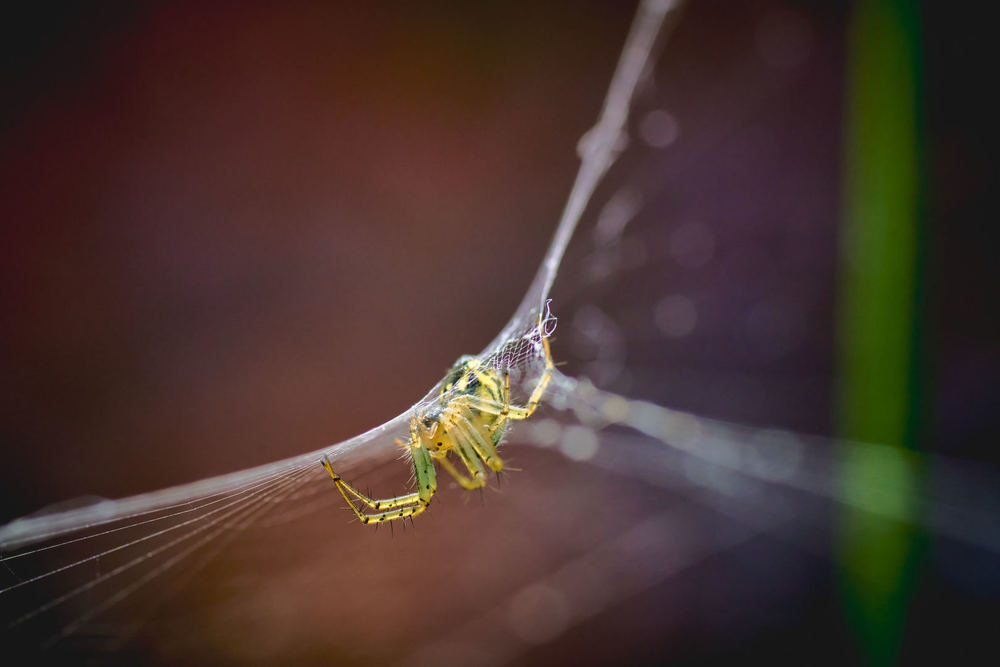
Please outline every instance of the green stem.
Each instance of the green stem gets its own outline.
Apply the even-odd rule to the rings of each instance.
[[[918,518],[921,474],[903,450],[917,446],[922,395],[920,378],[922,253],[922,195],[923,161],[920,101],[921,71],[919,17],[915,4],[906,0],[860,0],[855,6],[849,33],[849,74],[839,306],[839,428],[845,438],[899,446],[899,456],[872,453],[866,448],[845,449],[840,474],[850,502],[841,517],[839,546],[841,589],[848,616],[868,664],[887,665],[898,663],[907,601],[912,589],[919,548],[913,522],[894,522],[859,507],[885,508],[890,516]]]

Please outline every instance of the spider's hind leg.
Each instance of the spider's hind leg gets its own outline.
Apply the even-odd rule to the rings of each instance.
[[[489,469],[495,471],[503,470],[504,465],[503,461],[497,453],[494,442],[499,441],[499,437],[493,433],[498,423],[505,422],[505,416],[501,413],[495,421],[493,426],[484,435],[464,415],[456,415],[455,427],[465,442],[466,453],[472,454],[487,465]],[[470,446],[473,451],[468,453]]]
[[[485,485],[485,473],[479,474],[473,473],[472,477],[466,475],[459,471],[451,461],[443,455],[437,459],[447,472],[466,490],[472,490],[480,488]],[[459,454],[460,459],[466,462],[465,456]],[[466,467],[471,471],[471,467],[467,462]]]
[[[342,495],[361,522],[365,524],[383,522],[388,520],[412,517],[423,512],[430,503],[437,486],[435,469],[429,453],[421,446],[414,446],[409,449],[413,457],[416,479],[418,488],[415,492],[385,499],[374,499],[356,489],[333,470],[326,455],[321,462],[330,475]],[[369,514],[364,513],[351,498],[351,495],[375,510],[387,510]]]

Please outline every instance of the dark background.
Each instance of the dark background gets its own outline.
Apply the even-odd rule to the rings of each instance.
[[[577,166],[573,146],[595,116],[633,10],[595,4],[573,12],[567,7],[494,6],[465,13],[456,6],[399,6],[365,11],[349,5],[293,5],[286,8],[150,4],[69,13],[59,4],[9,22],[2,153],[4,217],[4,371],[5,511],[7,518],[54,500],[87,493],[116,497],[274,460],[352,436],[406,409],[461,353],[481,349],[511,314],[540,260]]]
[[[634,10],[630,3],[553,4],[250,5],[133,3],[74,9],[55,3],[22,8],[4,21],[0,118],[0,415],[0,521],[79,495],[121,497],[280,459],[355,435],[403,411],[462,353],[480,351],[512,313],[541,259],[576,170],[575,141],[594,121]],[[830,434],[846,7],[833,2],[760,3],[692,2],[683,15],[643,105],[670,109],[682,130],[668,149],[627,153],[598,197],[606,201],[623,183],[642,192],[646,204],[631,229],[652,260],[637,271],[592,277],[595,251],[585,224],[555,291],[560,327],[553,350],[569,371],[630,395],[712,416]],[[688,489],[664,491],[544,452],[512,447],[516,486],[479,508],[450,491],[416,535],[392,541],[363,533],[338,511],[279,532],[252,536],[166,607],[122,661],[397,662],[535,576],[600,543],[650,507],[678,507],[702,526],[677,544],[695,545],[697,531],[725,533],[729,521],[688,507]],[[995,109],[984,101],[992,36],[988,22],[926,2],[927,376],[932,400],[926,447],[956,458],[995,463],[1000,345],[991,241]],[[738,659],[845,664],[860,659],[840,613],[829,555],[829,509],[802,501],[810,552],[790,548],[787,538],[757,541],[613,606],[549,644],[517,655],[526,664],[556,661],[726,663]],[[941,540],[929,550],[927,574],[915,597],[903,658],[915,664],[984,642],[999,597],[994,558]],[[647,312],[665,293],[686,293],[706,305],[694,335],[674,340],[657,334]],[[626,336],[620,372],[604,379],[585,337],[587,305],[597,305]],[[695,220],[715,233],[711,263],[693,268],[670,259],[670,232]],[[768,56],[760,31],[776,25],[807,26],[804,55]],[[386,495],[406,481],[397,462],[364,479]],[[491,627],[474,636],[489,649]]]

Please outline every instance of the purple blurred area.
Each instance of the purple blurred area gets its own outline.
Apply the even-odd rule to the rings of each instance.
[[[278,460],[356,435],[408,409],[462,353],[481,351],[513,312],[542,258],[577,169],[576,141],[594,122],[635,9],[634,3],[255,3],[236,6],[147,2],[80,8],[32,5],[5,19],[0,114],[0,447],[0,522],[79,496],[121,497]],[[123,653],[98,658],[120,664],[382,664],[436,656],[437,664],[476,664],[476,657],[506,655],[517,664],[724,664],[755,659],[774,664],[850,664],[859,659],[835,592],[831,504],[778,488],[779,504],[802,513],[779,532],[756,531],[770,520],[747,498],[748,522],[689,482],[690,462],[612,432],[593,465],[517,444],[524,424],[501,453],[516,468],[485,501],[445,485],[415,532],[375,535],[352,523],[336,495],[322,512],[263,525],[243,534],[192,581],[171,573],[129,602],[139,618],[157,610]],[[567,373],[634,397],[725,419],[815,433],[830,433],[846,7],[834,2],[693,2],[685,10],[632,123],[633,143],[598,194],[556,284],[554,354]],[[996,462],[996,404],[1000,353],[990,230],[996,178],[984,137],[996,135],[995,118],[976,98],[993,41],[961,14],[927,6],[928,368],[932,389],[929,448],[952,456]],[[981,642],[1000,597],[991,555],[945,543],[914,606],[917,632],[904,656],[931,656],[943,610],[961,621],[963,647]],[[562,604],[538,585],[570,562],[585,587],[611,600],[599,612],[545,637]],[[601,245],[600,210],[623,189],[641,194],[642,208],[613,252]],[[342,471],[384,496],[405,489],[407,464]],[[677,474],[658,487],[624,471],[645,465]],[[646,587],[624,595],[615,586],[639,572]],[[463,638],[482,652],[449,652]],[[660,526],[636,542],[631,527]]]

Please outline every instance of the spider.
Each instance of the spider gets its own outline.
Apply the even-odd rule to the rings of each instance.
[[[485,487],[487,468],[498,473],[505,465],[496,450],[510,420],[525,420],[534,413],[550,380],[554,366],[547,338],[543,331],[541,339],[545,360],[545,368],[525,406],[510,406],[510,376],[508,370],[501,371],[486,365],[474,356],[462,356],[446,375],[437,403],[411,418],[409,442],[394,441],[410,453],[413,461],[417,490],[408,494],[382,499],[374,499],[356,489],[333,470],[328,458],[324,455],[322,464],[355,514],[364,525],[415,516],[427,509],[437,488],[435,462],[439,463],[466,490]],[[453,451],[468,473],[462,473],[447,456]],[[351,496],[376,511],[370,514],[361,510]]]

